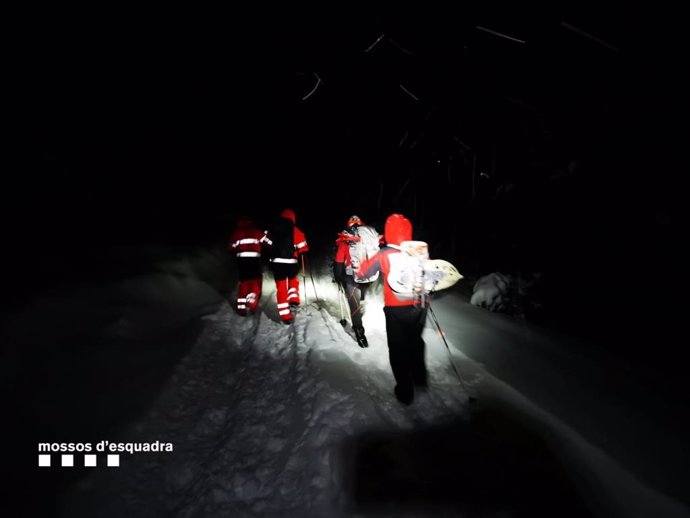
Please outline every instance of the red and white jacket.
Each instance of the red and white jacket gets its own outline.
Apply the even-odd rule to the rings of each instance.
[[[374,274],[375,272],[380,271],[384,279],[383,285],[384,289],[384,306],[388,307],[409,306],[414,305],[414,300],[402,300],[398,298],[386,280],[390,271],[390,255],[403,253],[398,248],[394,248],[390,246],[384,246],[381,251],[370,259],[361,264],[359,271],[355,273],[358,277],[365,278]],[[412,239],[412,224],[407,218],[400,214],[392,214],[386,221],[384,231],[385,240],[387,245],[399,245],[403,241],[408,241]]]
[[[267,235],[267,231],[262,231],[255,227],[251,220],[243,218],[238,221],[237,226],[230,236],[228,241],[227,250],[235,253],[237,258],[256,258],[261,257],[262,246],[270,246],[271,242]]]

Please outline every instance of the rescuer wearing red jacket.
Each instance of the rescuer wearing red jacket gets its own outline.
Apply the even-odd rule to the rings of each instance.
[[[261,257],[262,248],[270,243],[266,231],[260,230],[256,227],[251,219],[247,217],[243,217],[238,220],[236,227],[231,234],[228,241],[227,250],[234,253],[238,270],[238,284],[236,306],[237,313],[244,316],[254,313],[258,305],[261,296],[263,276],[262,272]]]
[[[345,230],[339,233],[336,242],[337,246],[333,264],[335,280],[341,285],[345,292],[350,312],[352,323],[352,327],[356,337],[358,345],[363,348],[369,347],[362,321],[363,307],[361,303],[371,282],[356,282],[352,265],[352,261],[350,253],[351,245],[360,239],[354,234],[357,227],[364,226],[364,222],[357,216],[353,215],[348,219]]]
[[[309,250],[306,238],[303,232],[295,225],[296,217],[293,209],[284,209],[277,221],[270,230],[268,236],[272,243],[270,254],[270,264],[276,284],[276,296],[278,313],[281,319],[286,324],[293,323],[293,317],[290,307],[296,307],[301,303],[298,276],[299,268],[298,257]]]
[[[428,304],[415,304],[415,300],[403,300],[397,297],[386,280],[390,271],[390,255],[404,253],[390,246],[384,246],[375,256],[361,265],[357,275],[363,278],[371,275],[377,271],[381,271],[384,278],[384,310],[390,363],[396,383],[394,391],[396,398],[404,404],[412,404],[415,388],[427,388],[427,371],[425,363],[425,345],[422,335],[426,320]],[[398,245],[402,242],[412,240],[412,223],[402,214],[391,214],[385,222],[384,234],[386,245]]]

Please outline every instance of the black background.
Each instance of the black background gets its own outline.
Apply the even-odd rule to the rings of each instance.
[[[36,13],[21,18],[11,50],[12,124],[7,166],[3,227],[9,257],[15,271],[59,270],[59,263],[75,265],[74,258],[107,245],[164,242],[188,245],[221,243],[239,214],[248,214],[265,224],[285,206],[296,210],[299,224],[313,243],[328,243],[352,212],[380,227],[388,214],[400,210],[413,220],[417,237],[430,241],[434,255],[456,261],[468,274],[543,272],[553,296],[574,309],[592,298],[591,285],[606,276],[611,291],[644,303],[673,307],[681,290],[665,275],[680,268],[682,181],[684,174],[684,61],[679,13],[662,4],[652,2],[543,5],[536,2],[510,6],[495,2],[477,5],[376,8],[199,11]],[[508,35],[525,43],[505,39],[484,29]]]

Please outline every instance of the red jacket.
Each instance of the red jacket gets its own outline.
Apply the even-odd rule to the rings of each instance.
[[[296,226],[294,228],[294,239],[295,253],[295,257],[308,251],[309,251],[309,247],[304,233]]]
[[[237,257],[261,257],[262,245],[267,245],[271,243],[268,240],[266,231],[259,230],[253,225],[252,221],[246,218],[243,218],[238,221],[237,226],[230,236],[228,241],[227,250],[235,252]]]
[[[366,278],[378,271],[382,272],[384,279],[384,306],[412,306],[416,302],[413,300],[402,300],[398,299],[388,283],[387,278],[390,271],[390,254],[403,253],[398,249],[387,246],[381,249],[379,253],[363,263],[360,267],[357,277]],[[399,214],[393,214],[386,220],[384,232],[385,241],[389,245],[399,245],[403,241],[407,241],[412,240],[412,224],[408,219]]]
[[[337,247],[334,262],[339,263],[343,263],[346,270],[349,275],[352,275],[351,266],[351,260],[349,243],[358,240],[358,236],[354,236],[346,232],[340,232],[336,241]]]
[[[294,249],[295,247],[294,258],[308,251],[309,249],[308,244],[306,240],[305,234],[296,226],[296,217],[294,211],[291,209],[285,209],[281,212],[281,216],[289,219],[293,222],[294,226]]]

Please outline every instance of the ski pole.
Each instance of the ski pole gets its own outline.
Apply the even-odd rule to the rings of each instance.
[[[448,352],[451,365],[455,373],[458,378],[463,389],[467,395],[469,403],[473,403],[477,400],[475,397],[470,395],[464,382],[455,365],[452,358],[452,354],[450,350],[443,331],[434,312],[430,303],[429,302],[427,306],[433,320],[439,331],[439,333]]]
[[[348,321],[345,317],[345,311],[349,314],[349,303],[347,302],[347,298],[345,293],[345,289],[339,283],[339,296],[342,307],[346,307],[347,309],[342,311],[342,315],[343,317],[340,322],[343,327],[346,327]]]
[[[342,294],[342,287],[338,282],[338,296],[340,311],[341,316],[340,323],[343,327],[346,325],[346,321],[344,317],[343,299]]]
[[[303,284],[304,288],[304,299],[305,305],[307,302],[306,284],[305,265],[305,260],[304,254],[300,255],[302,267]]]
[[[311,265],[309,267],[310,272],[310,276],[317,304],[319,306],[320,302],[316,288],[312,270]],[[306,278],[305,280],[305,287],[306,285]]]

